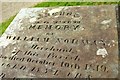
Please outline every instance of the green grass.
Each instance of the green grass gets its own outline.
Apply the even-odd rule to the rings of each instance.
[[[10,24],[14,18],[16,16],[13,16],[11,17],[7,20],[4,22],[0,23],[0,35],[2,35],[6,29]]]
[[[32,7],[52,7],[57,6],[55,7],[60,6],[76,6],[83,5],[81,6],[88,5],[102,5],[115,4],[120,4],[120,2],[41,2],[43,3],[39,3],[36,5]],[[14,18],[16,16],[13,16],[11,17],[7,20],[4,22],[0,23],[0,35],[2,35],[6,29],[10,24]]]
[[[72,6],[85,5],[101,5],[114,4],[120,4],[120,2],[44,2],[40,3],[34,6],[35,7],[47,7],[60,6]]]

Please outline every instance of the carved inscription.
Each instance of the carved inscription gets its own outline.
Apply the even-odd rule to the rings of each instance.
[[[116,15],[115,6],[97,6],[95,7],[91,6],[89,7],[67,7],[51,8],[37,9],[39,8],[32,9],[34,8],[28,9],[22,9],[18,15],[13,21],[1,38],[0,41],[0,48],[2,49],[2,53],[0,55],[0,60],[2,60],[1,64],[0,62],[0,66],[2,69],[2,73],[0,73],[0,78],[13,78],[13,79],[25,77],[26,78],[88,78],[86,79],[95,78],[107,78],[109,77],[114,78],[117,76],[118,72],[118,56],[117,58],[118,52],[117,30],[116,26],[117,26],[116,22],[117,20],[115,16]],[[110,12],[113,11],[113,14]]]

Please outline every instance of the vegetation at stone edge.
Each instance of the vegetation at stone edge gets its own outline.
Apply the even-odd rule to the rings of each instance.
[[[73,6],[84,5],[82,6],[87,5],[101,5],[114,4],[120,4],[120,2],[42,2],[44,3],[40,3],[34,6],[35,7],[47,7],[60,6]]]
[[[36,5],[32,7],[50,7],[57,6],[55,7],[60,6],[76,6],[83,5],[81,6],[88,5],[102,5],[115,4],[120,4],[120,2],[41,2],[43,3],[39,3]],[[11,17],[7,20],[4,22],[0,23],[0,35],[2,35],[6,29],[10,24],[14,18],[16,16],[13,16]]]
[[[4,22],[0,23],[0,35],[3,34],[6,29],[10,24],[14,18],[16,16],[13,16],[11,17],[7,20]]]

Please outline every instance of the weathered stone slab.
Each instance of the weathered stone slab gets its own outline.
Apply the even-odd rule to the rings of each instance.
[[[7,29],[0,39],[0,44],[1,52],[0,57],[1,63],[0,61],[1,72],[0,77],[5,78],[117,78],[118,74],[118,55],[119,51],[118,46],[118,30],[117,32],[118,26],[118,16],[116,15],[118,11],[118,7],[115,5],[108,5],[104,6],[87,6],[63,7],[41,8],[26,8],[21,10],[13,21]]]

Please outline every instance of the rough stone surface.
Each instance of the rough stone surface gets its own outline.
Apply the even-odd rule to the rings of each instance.
[[[1,70],[0,77],[3,78],[117,78],[118,72],[118,34],[117,30],[118,24],[116,13],[117,15],[117,6],[115,5],[109,6],[111,5],[108,5],[104,6],[85,6],[63,7],[41,8],[25,8],[21,10],[13,21],[7,29],[0,39],[0,47],[1,51],[0,58],[1,62],[0,63]]]
[[[31,7],[37,4],[37,2],[19,2],[15,1],[17,2],[0,2],[0,20],[1,18],[0,23],[1,23],[7,20],[12,16],[16,15],[22,8],[26,8]],[[42,1],[43,0],[39,1],[42,2]]]

